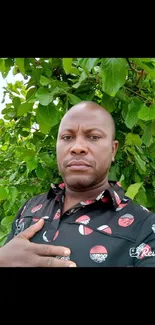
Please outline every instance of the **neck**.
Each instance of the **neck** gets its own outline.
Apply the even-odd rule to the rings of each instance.
[[[106,179],[98,184],[97,184],[90,188],[82,189],[84,188],[78,189],[79,190],[69,187],[66,183],[65,200],[66,202],[69,201],[73,202],[74,201],[77,203],[81,201],[89,200],[94,199],[102,192],[110,186],[108,182],[108,181],[107,177]]]

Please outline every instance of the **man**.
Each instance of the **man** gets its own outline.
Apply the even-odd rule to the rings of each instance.
[[[108,181],[108,172],[117,152],[118,142],[115,138],[115,127],[113,119],[109,113],[96,103],[87,101],[76,105],[67,112],[60,123],[56,148],[58,167],[63,179],[64,183],[52,186],[48,193],[38,195],[29,200],[20,210],[12,226],[12,230],[4,246],[0,248],[0,266],[25,266],[62,267],[75,266],[79,267],[134,266],[155,266],[155,215],[143,207],[135,204],[126,196],[120,184]]]

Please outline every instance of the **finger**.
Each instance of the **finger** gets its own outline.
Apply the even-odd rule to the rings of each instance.
[[[43,227],[44,223],[44,219],[42,217],[39,221],[25,230],[18,235],[17,236],[21,238],[24,238],[29,239],[34,236],[36,232],[37,232]]]
[[[40,244],[32,243],[33,248],[35,253],[41,256],[69,256],[71,252],[69,248],[61,246],[48,245],[44,244]]]
[[[39,257],[39,255],[36,261],[37,267],[76,267],[76,264],[74,262],[70,261],[61,260],[54,257]]]

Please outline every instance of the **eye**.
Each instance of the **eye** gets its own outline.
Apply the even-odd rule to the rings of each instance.
[[[62,136],[62,139],[65,140],[71,140],[72,138],[72,136],[70,135],[69,135]]]
[[[90,138],[92,140],[96,140],[100,139],[100,136],[95,135],[91,135],[87,137]]]

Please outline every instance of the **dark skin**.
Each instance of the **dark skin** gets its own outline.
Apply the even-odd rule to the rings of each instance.
[[[11,240],[7,244],[0,248],[0,267],[69,267],[71,266],[76,267],[76,264],[71,261],[63,260],[55,258],[56,255],[65,256],[69,256],[71,251],[67,248],[62,246],[58,246],[42,244],[38,244],[30,242],[29,239],[33,237],[35,234],[37,232],[43,227],[44,223],[44,219],[40,219],[37,223],[31,226],[16,236]]]
[[[66,185],[65,202],[64,201],[63,213],[79,202],[88,199],[95,199],[101,192],[109,187],[108,178],[108,174],[111,164],[114,159],[118,146],[118,141],[114,140],[114,126],[112,118],[110,114],[97,104],[92,102],[83,102],[71,108],[62,120],[59,129],[57,144],[57,158],[59,170]],[[78,169],[71,168],[67,165],[73,160],[77,161],[81,160],[89,164],[85,169]]]
[[[93,199],[105,189],[109,187],[108,178],[108,172],[117,150],[118,143],[114,138],[114,125],[110,114],[97,104],[90,102],[82,102],[72,108],[64,117],[60,125],[57,143],[57,157],[59,169],[66,184],[66,192],[63,212],[64,212],[79,202],[88,199]],[[67,256],[71,254],[67,247],[32,243],[29,239],[33,237],[35,233],[42,229],[45,221],[42,219],[16,236],[0,249],[0,266],[9,267],[64,267],[77,266],[71,261],[58,259],[54,256]],[[74,160],[75,165],[70,166],[70,162]]]

